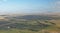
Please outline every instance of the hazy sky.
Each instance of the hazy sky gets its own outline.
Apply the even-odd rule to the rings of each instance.
[[[54,12],[52,11],[56,12],[54,11],[60,11],[59,8],[60,10],[60,0],[0,0],[0,14],[7,13],[20,13],[24,14],[27,13],[25,14],[31,13],[35,13],[48,12]]]

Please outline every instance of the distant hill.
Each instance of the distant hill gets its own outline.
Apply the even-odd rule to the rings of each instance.
[[[58,19],[60,19],[60,13],[59,12],[55,12],[53,13],[45,13],[37,14],[27,15],[15,14],[4,15],[0,15],[1,16],[0,20],[2,18],[4,18],[7,19],[5,18],[9,19],[13,18],[20,19],[32,20],[35,19],[46,20]]]

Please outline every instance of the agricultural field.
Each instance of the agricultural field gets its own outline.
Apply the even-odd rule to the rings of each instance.
[[[1,19],[0,20],[0,33],[60,33],[60,18],[59,20],[60,17],[56,17],[48,16],[36,15],[30,15],[18,16],[3,16],[1,15],[3,19]],[[3,17],[4,17],[5,18],[3,18]]]

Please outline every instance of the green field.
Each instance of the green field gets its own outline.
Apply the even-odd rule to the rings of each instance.
[[[3,17],[6,19],[0,20],[0,33],[54,33],[52,32],[56,33],[59,33],[60,31],[60,25],[59,27],[60,23],[60,18],[59,20],[60,17],[54,17],[48,16],[50,17],[46,16],[34,15],[26,15],[28,16],[23,16],[13,17],[15,16],[9,17]]]

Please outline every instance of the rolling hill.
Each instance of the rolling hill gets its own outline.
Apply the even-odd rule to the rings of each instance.
[[[22,32],[23,29],[23,33],[24,32],[27,33],[28,30],[28,33],[31,33],[29,32],[33,33],[31,32],[36,33],[44,33],[48,32],[49,33],[54,33],[52,32],[56,33],[57,32],[58,33],[60,30],[60,25],[59,27],[60,23],[60,20],[59,22],[60,18],[59,15],[58,17],[54,17],[52,16],[56,16],[58,15],[53,15],[49,14],[50,15],[45,14],[47,15],[25,15],[21,16],[23,15],[18,15],[14,16],[10,15],[6,16],[8,15],[0,15],[1,16],[3,16],[1,17],[5,19],[0,20],[0,29],[1,31],[5,31],[7,33],[6,31],[7,31],[12,32],[16,30],[16,31],[21,32]],[[9,27],[9,28],[8,29],[8,27]],[[10,30],[11,30],[12,31],[10,31]],[[26,32],[25,31],[26,29]]]

